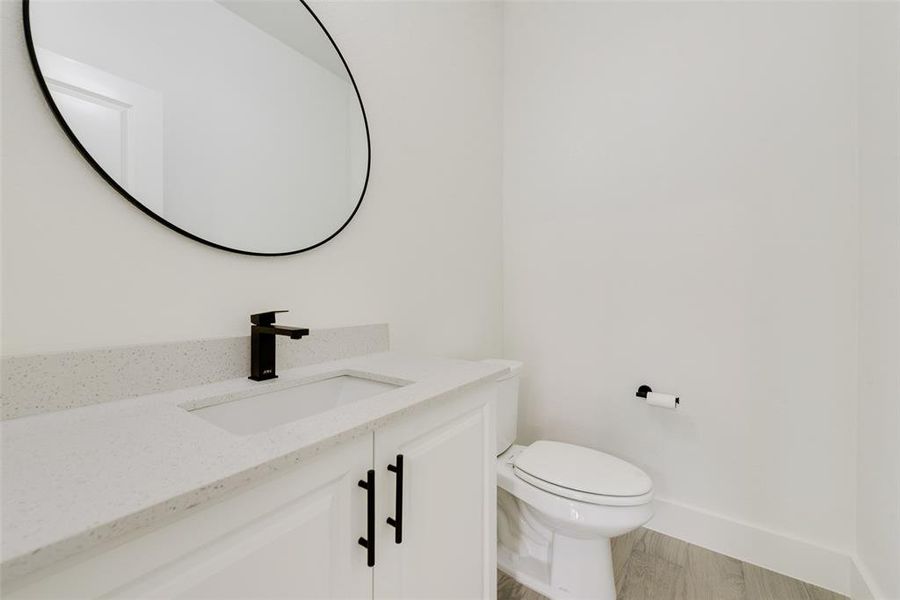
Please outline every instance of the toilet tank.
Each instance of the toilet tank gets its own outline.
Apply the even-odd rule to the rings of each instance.
[[[496,455],[500,455],[515,442],[517,431],[518,398],[520,377],[524,363],[516,361],[497,359],[489,359],[482,362],[507,367],[510,371],[498,377],[498,396],[496,402]]]

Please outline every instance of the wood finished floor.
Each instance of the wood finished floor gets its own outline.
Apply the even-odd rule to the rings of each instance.
[[[612,544],[615,583],[619,600],[847,600],[845,597],[826,590],[646,529],[641,528],[629,534],[613,539]],[[546,600],[543,596],[523,586],[502,573],[498,573],[498,600]]]

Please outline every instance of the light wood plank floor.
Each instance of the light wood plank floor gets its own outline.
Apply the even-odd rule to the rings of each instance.
[[[847,600],[845,597],[826,590],[646,529],[641,528],[627,535],[612,540],[614,571],[618,600]],[[546,600],[543,596],[523,586],[502,573],[498,573],[498,600]]]

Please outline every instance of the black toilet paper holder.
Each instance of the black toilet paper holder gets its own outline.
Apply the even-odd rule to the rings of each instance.
[[[636,397],[639,397],[645,399],[647,398],[647,394],[653,391],[651,387],[644,384],[639,387],[636,393]],[[678,405],[680,404],[680,398],[676,396],[675,400],[675,404]]]

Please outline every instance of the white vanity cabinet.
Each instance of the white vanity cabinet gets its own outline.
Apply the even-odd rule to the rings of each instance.
[[[402,540],[398,544],[395,529],[383,520],[379,530],[374,585],[375,598],[386,600],[400,599],[453,598],[492,598],[496,589],[495,553],[496,505],[494,403],[481,392],[471,394],[451,403],[442,404],[406,419],[401,419],[377,431],[375,437],[376,469],[389,475],[379,489],[378,504],[393,517],[397,511],[397,476],[386,467],[398,464],[398,455],[402,456],[403,469],[402,502]],[[493,394],[493,386],[485,387]]]
[[[495,589],[494,384],[482,384],[393,419],[381,428],[340,444],[250,488],[145,533],[138,532],[5,586],[4,598],[196,598],[222,599],[303,598],[491,598]],[[368,551],[358,541],[369,536],[369,492],[358,484],[374,471],[374,566],[367,565]],[[387,520],[397,517],[398,474],[386,467],[397,464],[397,455],[403,455],[402,538],[397,544],[396,529]]]

